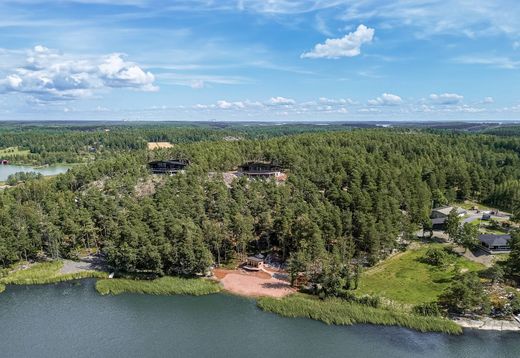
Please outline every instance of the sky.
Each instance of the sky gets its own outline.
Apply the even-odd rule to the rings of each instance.
[[[520,1],[510,0],[212,0],[1,0],[0,5],[0,120],[168,120],[289,121],[410,120],[520,120]]]

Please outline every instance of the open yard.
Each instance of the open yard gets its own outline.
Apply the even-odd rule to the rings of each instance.
[[[12,156],[25,156],[29,154],[31,152],[27,149],[21,149],[17,147],[7,147],[9,148],[4,148],[0,149],[0,158],[8,158]]]
[[[253,297],[265,296],[274,297],[283,297],[296,291],[292,288],[287,281],[282,279],[275,273],[269,273],[264,271],[258,272],[248,272],[241,269],[235,270],[215,269],[213,273],[215,277],[222,285],[225,290],[239,295]]]
[[[362,274],[357,293],[376,295],[407,304],[413,304],[424,303],[433,301],[447,288],[455,274],[459,271],[481,271],[485,266],[462,257],[454,255],[451,263],[443,268],[436,267],[420,261],[429,247],[444,247],[440,244],[427,244],[415,249],[398,254],[380,263]]]

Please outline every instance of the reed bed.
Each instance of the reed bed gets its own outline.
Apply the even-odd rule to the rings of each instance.
[[[116,279],[107,279],[96,281],[96,289],[101,295],[128,293],[148,294],[157,295],[190,295],[199,296],[217,293],[221,291],[221,287],[217,282],[202,278],[185,278],[167,276],[152,280]]]
[[[323,301],[303,294],[296,294],[280,299],[265,297],[261,298],[257,301],[257,305],[263,310],[279,314],[285,317],[301,317],[319,320],[328,324],[345,325],[360,324],[367,324],[388,325],[404,327],[416,330],[422,332],[438,332],[450,334],[462,334],[462,328],[454,322],[444,318],[438,317],[426,317],[400,311],[381,308],[375,308],[334,298],[327,299]]]

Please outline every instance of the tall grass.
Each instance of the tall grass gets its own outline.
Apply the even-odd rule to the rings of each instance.
[[[2,293],[5,289],[5,285],[1,284],[0,285],[0,293]]]
[[[0,279],[0,284],[13,284],[17,285],[30,284],[46,284],[85,278],[107,278],[107,272],[93,271],[84,271],[66,274],[61,274],[60,271],[64,263],[60,261],[53,261],[51,262],[39,263],[35,264],[28,269],[15,271]]]
[[[103,295],[111,294],[115,295],[123,293],[133,293],[159,295],[192,295],[197,296],[217,293],[221,291],[221,287],[217,282],[201,278],[195,278],[191,279],[167,276],[152,280],[115,279],[98,280],[96,284],[96,290]]]
[[[439,332],[451,334],[462,334],[462,328],[453,322],[447,319],[438,317],[426,317],[400,311],[390,310],[383,308],[375,308],[334,298],[327,299],[322,301],[312,297],[300,294],[296,294],[280,299],[265,297],[261,298],[257,301],[257,305],[263,310],[279,314],[285,317],[300,317],[309,318],[322,321],[328,324],[349,325],[363,323],[367,324],[392,325],[410,328],[422,332]]]

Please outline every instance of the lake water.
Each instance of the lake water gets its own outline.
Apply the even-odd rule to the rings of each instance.
[[[60,174],[65,172],[71,167],[67,166],[58,166],[60,165],[53,166],[34,168],[29,166],[9,165],[0,165],[0,181],[4,181],[7,180],[8,176],[15,173],[20,172],[36,172],[46,176]]]
[[[252,300],[221,294],[200,297],[182,296],[153,296],[129,294],[117,296],[100,296],[95,292],[93,279],[79,282],[40,286],[9,286],[0,296],[0,357],[238,357],[242,358],[315,357],[448,357],[467,358],[484,357],[503,358],[520,356],[520,334],[468,331],[462,336],[456,337],[438,334],[423,334],[400,328],[364,325],[350,326],[330,326],[308,319],[291,319],[260,311]]]

